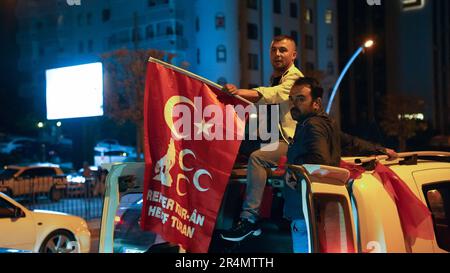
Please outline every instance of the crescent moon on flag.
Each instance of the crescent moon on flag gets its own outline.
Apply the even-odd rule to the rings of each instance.
[[[194,153],[190,150],[189,149],[185,149],[181,151],[179,157],[179,164],[180,168],[184,171],[191,171],[194,169],[192,168],[186,168],[184,165],[184,160],[183,162],[184,156],[189,154],[193,156],[195,160],[196,157]]]
[[[190,105],[194,107],[195,110],[195,108],[194,103],[189,99],[183,96],[172,96],[166,103],[164,109],[164,115],[165,121],[170,130],[171,130],[173,135],[178,139],[182,139],[187,137],[187,135],[181,135],[175,130],[173,120],[173,114],[172,116],[173,109],[177,104],[181,103],[185,103]]]
[[[199,183],[199,180],[200,176],[205,175],[209,176],[212,180],[211,174],[207,171],[203,169],[199,169],[194,175],[193,180],[194,185],[199,191],[204,192],[210,189],[208,188],[202,188]]]
[[[187,181],[189,183],[190,183],[189,179],[183,174],[179,174],[177,178],[176,190],[178,195],[181,196],[185,196],[187,193],[186,192],[184,193],[181,192],[179,187],[180,183],[181,180],[183,179]]]

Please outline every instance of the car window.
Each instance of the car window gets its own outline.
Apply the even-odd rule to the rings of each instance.
[[[37,169],[30,169],[26,170],[19,175],[19,177],[36,177],[38,173],[36,170]]]
[[[114,240],[114,253],[146,252],[154,243],[156,238],[156,234],[147,231],[143,231],[140,226],[140,222],[142,206],[142,193],[130,193],[123,195],[120,199],[120,203],[115,217]]]
[[[428,207],[431,211],[433,218],[433,222],[436,238],[437,243],[440,248],[447,251],[450,251],[450,181],[441,182],[428,185],[423,187],[424,195],[426,199]]]
[[[39,172],[38,176],[43,177],[52,176],[56,175],[56,173],[54,169],[52,168],[39,168],[38,172]]]
[[[7,201],[1,197],[0,198],[0,218],[9,217],[14,211],[14,209],[15,207]]]
[[[109,152],[105,152],[104,155],[107,156],[127,156],[127,153],[123,151],[107,151]]]
[[[13,177],[18,171],[17,169],[2,169],[4,170],[0,170],[0,180],[5,179],[9,179]]]
[[[337,195],[323,194],[315,194],[313,200],[314,210],[316,218],[317,227],[316,228],[320,254],[321,253],[354,253],[355,251],[350,219],[350,212],[345,198]],[[340,234],[340,236],[336,236],[336,234]]]

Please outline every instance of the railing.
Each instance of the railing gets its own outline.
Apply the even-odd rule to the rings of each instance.
[[[101,218],[103,206],[104,186],[104,182],[98,180],[94,178],[89,178],[83,183],[77,183],[69,182],[63,177],[54,176],[52,177],[16,178],[0,180],[0,191],[6,194],[20,203],[24,206],[31,210],[46,210],[65,213],[82,217],[87,220]]]

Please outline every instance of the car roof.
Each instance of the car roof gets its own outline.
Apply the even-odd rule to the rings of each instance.
[[[43,167],[54,168],[59,168],[59,165],[51,163],[31,163],[33,164],[8,165],[3,168],[8,169],[16,169],[33,168]]]

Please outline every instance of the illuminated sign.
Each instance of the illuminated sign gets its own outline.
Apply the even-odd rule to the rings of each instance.
[[[103,77],[102,62],[87,64],[46,70],[46,94],[47,120],[100,116],[103,116]]]
[[[411,10],[422,9],[425,5],[425,0],[402,0],[403,11],[404,10],[406,11]]]

